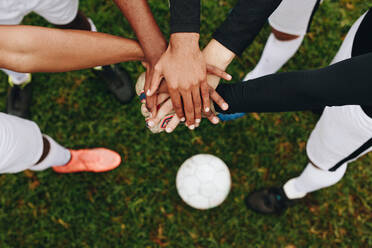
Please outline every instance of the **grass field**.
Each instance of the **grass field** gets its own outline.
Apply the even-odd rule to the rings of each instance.
[[[250,114],[239,120],[214,126],[204,120],[198,129],[192,132],[181,126],[172,134],[153,135],[146,129],[141,115],[139,102],[136,98],[129,105],[121,106],[106,90],[105,85],[88,70],[75,72],[52,74],[33,74],[34,90],[33,94],[32,119],[39,124],[42,131],[48,134],[67,147],[78,148],[104,146],[118,151],[124,160],[121,166],[112,172],[97,174],[58,175],[50,170],[38,173],[26,172],[13,175],[0,175],[0,247],[128,247],[132,248],[159,247],[201,247],[205,248],[222,247],[372,247],[372,155],[368,155],[349,166],[349,170],[341,182],[335,186],[309,195],[299,204],[290,209],[283,216],[262,216],[247,210],[242,200],[252,190],[265,186],[280,185],[301,172],[307,161],[305,150],[306,141],[318,117],[308,112],[269,114]],[[331,61],[350,26],[372,4],[372,0],[325,0],[316,15],[310,32],[296,56],[284,67],[284,71],[324,67]],[[219,207],[208,211],[199,211],[186,206],[177,194],[175,186],[175,175],[180,164],[189,157],[199,153],[211,153],[223,159],[228,165],[232,174],[232,190],[226,201]],[[134,37],[129,25],[112,1],[82,0],[81,9],[94,20],[100,31],[128,37]],[[201,45],[205,44],[237,0],[204,0],[203,5]],[[227,69],[237,81],[257,63],[270,28],[266,26],[251,47]],[[159,24],[167,37],[169,32],[168,4],[166,0],[152,0],[150,3]],[[0,77],[0,109],[4,111],[7,86],[6,79],[3,73]],[[135,79],[143,70],[140,63],[127,63],[123,65]],[[25,24],[49,25],[41,18],[32,14],[25,19]]]

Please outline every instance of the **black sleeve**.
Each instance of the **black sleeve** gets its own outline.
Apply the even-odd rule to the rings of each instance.
[[[222,25],[217,30],[212,37],[237,55],[240,55],[244,50],[252,42],[264,25],[269,17],[279,5],[282,0],[239,0],[238,2]]]
[[[170,23],[171,33],[186,32],[191,32],[200,33],[200,0],[170,0],[170,14],[171,18]]]
[[[225,100],[229,105],[229,110],[225,112],[216,106],[217,111],[223,113],[250,112],[273,112],[296,111],[318,109],[328,106],[359,105],[372,106],[372,52],[364,55],[355,57],[318,70],[314,70],[293,72],[273,74],[245,82],[233,84],[222,84],[218,86],[217,91]]]

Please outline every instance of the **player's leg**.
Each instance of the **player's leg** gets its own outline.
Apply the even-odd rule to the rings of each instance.
[[[12,70],[0,69],[8,75],[8,81],[10,86],[8,89],[8,94],[6,108],[7,113],[25,118],[29,117],[29,108],[31,101],[31,85],[29,84],[31,81],[31,74],[27,73],[22,73],[11,71]],[[1,1],[0,10],[0,25],[16,25],[20,24],[28,10],[21,0],[16,0],[12,1]]]
[[[269,18],[269,22],[272,28],[272,32],[267,41],[260,59],[255,68],[245,76],[244,81],[260,77],[266,75],[274,73],[280,69],[296,52],[299,48],[311,22],[312,17],[320,2],[320,0],[283,0],[276,10]]]
[[[121,160],[120,156],[115,152],[102,148],[79,150],[68,150],[60,145],[48,136],[42,135],[38,127],[34,122],[30,121],[6,114],[0,113],[0,154],[2,158],[0,161],[0,173],[16,173],[28,169],[36,171],[40,171],[52,167],[56,172],[63,173],[81,172],[82,171],[101,172],[111,170],[115,168],[120,164]]]
[[[97,31],[97,29],[93,21],[78,10],[79,0],[68,0],[64,1],[54,0],[41,0],[38,5],[34,9],[34,11],[46,19],[46,20],[60,28],[69,29],[75,29]],[[93,70],[93,72],[104,80],[108,88],[121,103],[127,103],[134,97],[134,90],[130,76],[125,70],[118,65],[113,65],[109,66],[98,67]]]
[[[31,82],[32,76],[31,78],[31,73],[21,73],[5,69],[0,69],[8,75],[8,80],[9,86],[7,95],[6,108],[6,113],[7,113],[24,118],[30,118],[30,109],[32,97],[32,86]]]
[[[283,211],[297,199],[301,199],[311,192],[334,185],[343,177],[349,162],[353,161],[371,150],[372,140],[372,115],[367,115],[361,106],[351,105],[353,106],[331,107],[327,107],[312,133],[307,144],[307,153],[310,161],[300,176],[289,180],[284,186],[260,190],[252,193],[246,199],[247,206],[256,211],[263,213],[279,213]],[[367,22],[372,20],[372,13],[369,12],[358,19],[350,29],[332,63],[338,62],[342,60],[350,58],[360,46],[355,41],[363,26],[371,26]],[[369,52],[372,51],[372,46],[369,44]]]
[[[91,19],[85,16],[83,12],[79,11],[78,11],[74,19],[70,22],[66,24],[58,25],[60,24],[55,24],[56,27],[64,29],[74,29],[91,31],[96,32],[97,30],[96,26],[95,25]]]
[[[249,208],[261,213],[280,213],[297,200],[306,196],[307,194],[333,185],[340,181],[345,173],[348,163],[353,161],[371,150],[372,140],[372,118],[366,115],[360,106],[354,105],[349,106],[335,107],[327,107],[312,133],[307,144],[307,153],[310,161],[301,175],[288,181],[282,186],[259,190],[252,193],[246,198],[246,203]]]

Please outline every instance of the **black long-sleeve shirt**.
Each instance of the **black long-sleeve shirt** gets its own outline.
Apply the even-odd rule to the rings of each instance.
[[[239,56],[247,46],[251,43],[271,14],[275,10],[282,0],[239,0],[225,21],[214,34],[213,37],[230,50]],[[200,29],[200,0],[170,0],[171,24],[171,33],[184,32],[195,32],[199,33]]]
[[[223,45],[237,55],[241,55],[245,48],[249,46],[260,31],[270,15],[274,12],[282,0],[239,0],[238,2],[224,22],[216,31],[213,35],[213,38],[220,42]]]
[[[223,111],[216,106],[217,111],[223,113],[250,112],[274,112],[297,111],[319,109],[328,106],[357,105],[365,105],[363,109],[367,109],[367,114],[371,115],[367,106],[372,106],[372,52],[367,54],[351,58],[321,69],[273,74],[245,82],[230,84],[221,84],[217,87],[217,91],[225,100],[229,105],[228,111]]]
[[[193,32],[200,33],[200,0],[170,0],[170,8],[171,22],[170,26],[171,30],[171,33],[186,32]]]
[[[221,95],[230,105],[228,113],[241,112],[275,112],[318,109],[327,106],[351,105],[353,104],[362,105],[363,110],[372,118],[372,35],[371,31],[372,23],[372,9],[370,9],[360,24],[353,42],[352,53],[352,58],[324,68],[316,70],[294,72],[274,74],[234,85],[221,85],[216,89]]]

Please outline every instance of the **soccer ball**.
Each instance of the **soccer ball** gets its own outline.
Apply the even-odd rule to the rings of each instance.
[[[230,191],[231,183],[231,179],[229,170],[225,163],[222,160],[215,156],[207,154],[198,154],[186,160],[181,166],[178,171],[176,179],[176,185],[178,193],[184,202],[195,208],[203,210],[215,207],[221,204],[225,199]]]

